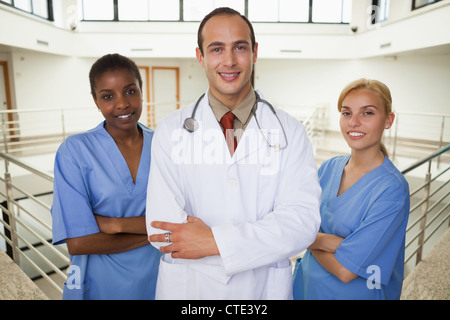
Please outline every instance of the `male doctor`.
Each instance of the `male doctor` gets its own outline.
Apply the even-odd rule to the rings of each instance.
[[[206,16],[199,26],[196,54],[198,61],[205,70],[210,89],[198,101],[175,112],[160,122],[153,138],[151,168],[148,187],[146,216],[149,241],[165,254],[161,260],[156,292],[156,299],[292,299],[292,269],[289,258],[301,252],[314,241],[320,224],[319,201],[321,192],[311,146],[303,126],[287,114],[278,110],[274,113],[268,104],[256,100],[256,93],[262,98],[261,93],[253,90],[250,80],[258,49],[252,26],[245,16],[229,8],[218,8]],[[184,126],[186,118],[195,123],[194,129],[187,130]],[[227,114],[231,117],[231,130],[221,118]]]

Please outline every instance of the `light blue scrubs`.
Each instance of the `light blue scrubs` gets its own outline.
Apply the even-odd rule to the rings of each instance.
[[[320,210],[322,219],[320,232],[339,236],[345,238],[335,253],[335,258],[348,270],[359,276],[346,284],[341,281],[322,267],[308,250],[301,260],[297,262],[294,273],[294,299],[399,299],[403,280],[405,240],[405,233],[409,212],[409,186],[402,174],[397,169],[386,156],[382,165],[366,174],[341,195],[337,196],[344,168],[350,158],[349,155],[330,159],[323,163],[319,170],[319,176],[322,189],[322,197]]]
[[[100,232],[93,213],[109,217],[124,217],[143,216],[145,212],[148,176],[149,172],[151,143],[154,132],[138,122],[143,134],[143,147],[135,184],[126,162],[113,139],[104,128],[104,121],[95,128],[86,132],[68,137],[62,144],[56,154],[54,170],[54,196],[52,208],[53,230],[53,244],[63,243],[69,238],[84,236]],[[149,244],[140,248],[117,254],[87,255],[71,255],[71,263],[66,284],[64,286],[63,299],[154,299],[160,252]]]

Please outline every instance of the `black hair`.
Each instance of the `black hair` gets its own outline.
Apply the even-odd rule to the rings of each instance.
[[[249,27],[250,31],[250,37],[251,39],[252,51],[255,47],[256,42],[255,37],[255,35],[253,27],[251,23],[246,16],[233,9],[226,7],[221,7],[215,9],[207,15],[204,18],[201,22],[198,30],[197,37],[197,42],[198,48],[199,48],[202,55],[204,54],[202,46],[203,44],[203,38],[202,33],[204,26],[208,20],[217,15],[236,15],[241,17],[246,23]]]
[[[104,73],[109,71],[113,71],[117,70],[122,69],[126,70],[133,74],[138,81],[140,90],[142,90],[142,80],[141,75],[137,66],[134,61],[126,57],[116,53],[105,55],[98,59],[92,66],[89,73],[89,78],[92,97],[96,98],[95,91],[95,83],[98,78]]]

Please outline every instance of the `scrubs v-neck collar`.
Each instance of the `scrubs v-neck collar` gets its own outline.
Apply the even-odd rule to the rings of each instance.
[[[364,184],[367,179],[371,179],[375,175],[376,177],[381,169],[385,164],[387,157],[385,156],[382,164],[370,171],[365,174],[344,192],[338,196],[338,193],[342,178],[344,169],[346,165],[350,159],[351,155],[348,155],[343,157],[339,165],[336,173],[334,176],[333,187],[331,195],[336,199],[345,199],[350,194],[351,196],[353,190],[357,188],[362,184]]]
[[[129,169],[127,163],[114,140],[104,127],[104,122],[103,122],[101,131],[105,139],[105,143],[101,145],[104,147],[105,151],[109,156],[110,160],[118,175],[122,181],[129,194],[132,194],[138,192],[139,186],[145,185],[146,179],[147,179],[146,174],[142,172],[145,161],[150,161],[150,150],[145,149],[147,136],[145,133],[145,128],[139,123],[137,124],[142,131],[143,135],[143,148],[141,152],[141,155],[137,174],[136,175],[136,183],[134,183]]]

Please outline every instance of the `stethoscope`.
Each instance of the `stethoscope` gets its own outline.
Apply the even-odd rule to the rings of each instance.
[[[277,114],[275,109],[269,102],[265,100],[260,98],[260,97],[255,90],[256,99],[251,111],[256,121],[258,128],[267,144],[270,148],[274,148],[277,151],[285,149],[288,145],[288,142],[285,130]],[[275,145],[270,144],[266,137],[263,133],[256,115],[256,109],[258,103],[262,103],[268,106],[275,116],[282,130],[284,136],[285,144],[282,148],[279,143],[273,144]],[[195,114],[197,110],[199,104],[205,95],[204,92],[199,98],[196,103],[192,112],[191,117],[186,118],[183,126],[188,132],[192,133],[198,129],[198,123],[195,119]]]

